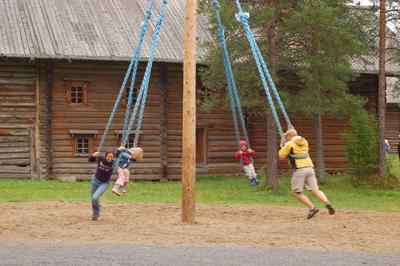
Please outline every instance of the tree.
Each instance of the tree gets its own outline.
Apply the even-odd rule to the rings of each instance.
[[[385,132],[385,127],[386,95],[386,74],[385,65],[386,43],[386,0],[380,0],[380,4],[379,43],[379,77],[378,100],[378,108],[379,130],[379,172],[381,176],[387,176],[386,157],[384,146]]]
[[[361,99],[349,93],[347,83],[355,77],[351,69],[350,59],[361,54],[364,50],[363,41],[366,37],[359,21],[361,17],[348,6],[348,1],[329,1],[317,0],[313,1],[303,0],[297,2],[297,6],[285,22],[281,42],[286,44],[282,51],[284,67],[296,73],[301,83],[301,90],[292,93],[290,99],[291,110],[308,115],[314,119],[315,123],[317,177],[323,182],[325,172],[323,148],[323,132],[322,115],[342,116],[355,108],[360,108],[362,104]]]

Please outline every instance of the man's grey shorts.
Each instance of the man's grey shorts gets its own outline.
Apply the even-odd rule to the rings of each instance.
[[[303,168],[297,169],[293,172],[291,182],[292,191],[297,192],[301,192],[303,191],[303,187],[306,186],[307,190],[314,190],[319,189],[314,169],[310,167],[306,167],[308,168]]]

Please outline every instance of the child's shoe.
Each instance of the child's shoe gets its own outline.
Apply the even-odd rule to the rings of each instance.
[[[260,182],[258,178],[256,177],[254,177],[254,179],[257,186]]]
[[[120,187],[118,184],[115,184],[112,190],[110,191],[119,196],[121,196]]]
[[[126,193],[126,186],[125,185],[121,187],[121,191],[122,193]]]
[[[252,186],[256,186],[257,184],[254,178],[253,178],[249,180],[249,185]]]

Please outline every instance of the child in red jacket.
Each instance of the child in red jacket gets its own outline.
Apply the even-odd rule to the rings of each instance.
[[[240,150],[235,153],[235,157],[239,160],[242,160],[243,167],[245,172],[249,179],[250,184],[251,186],[258,185],[260,181],[258,180],[257,175],[254,168],[251,157],[249,156],[253,156],[257,153],[252,149],[247,147],[247,143],[244,139],[240,141],[241,150]]]

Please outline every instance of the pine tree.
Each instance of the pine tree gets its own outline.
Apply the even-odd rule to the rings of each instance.
[[[324,181],[325,166],[324,166],[322,118],[323,115],[343,116],[356,108],[360,108],[362,104],[361,99],[349,93],[348,84],[355,77],[350,64],[350,59],[361,54],[364,50],[366,37],[363,30],[361,17],[349,6],[347,1],[299,0],[294,10],[285,23],[281,37],[281,42],[287,44],[282,50],[282,61],[287,69],[293,71],[300,80],[300,89],[296,89],[290,96],[291,109],[297,112],[306,114],[314,119],[316,140],[317,174],[320,180]]]

